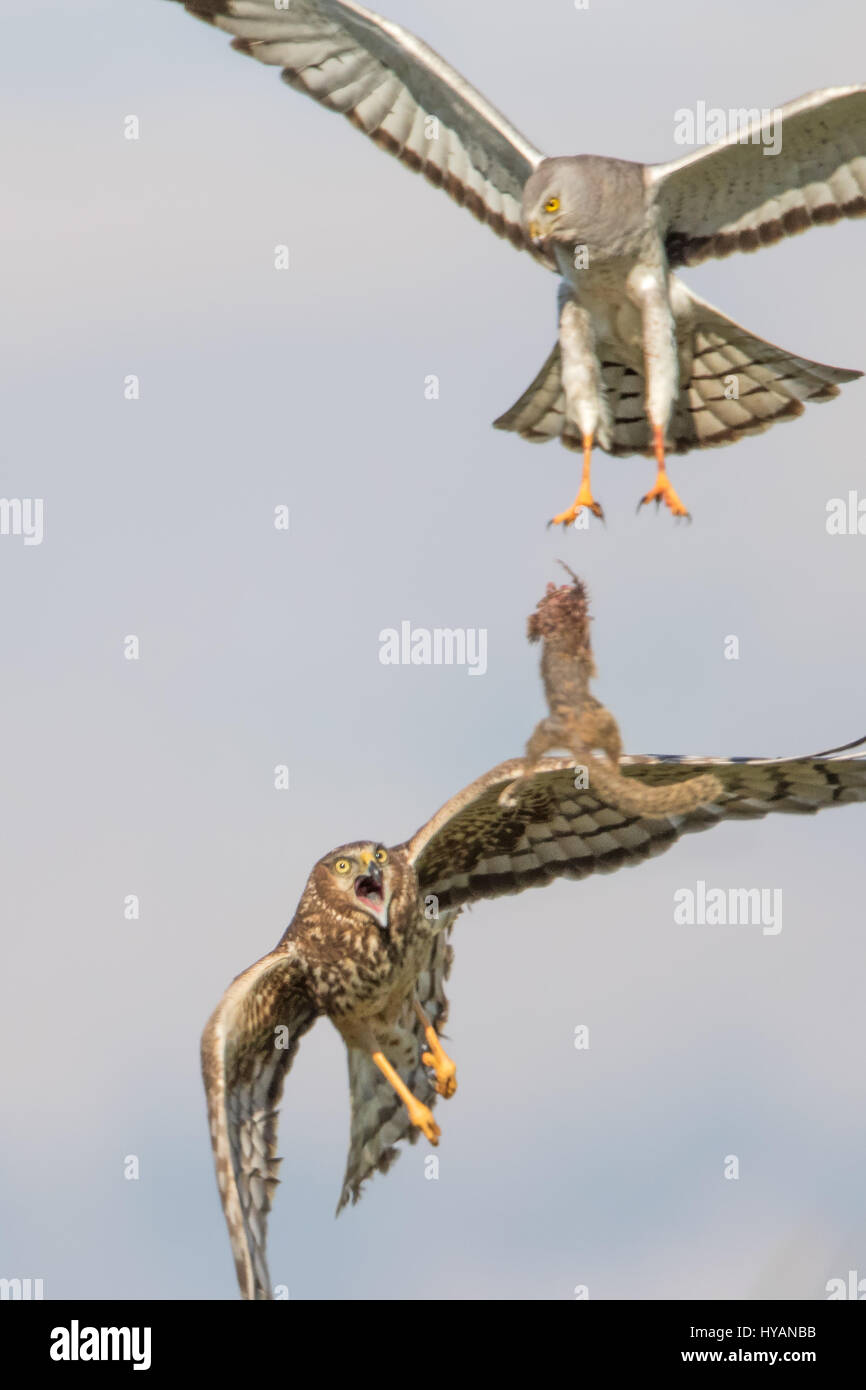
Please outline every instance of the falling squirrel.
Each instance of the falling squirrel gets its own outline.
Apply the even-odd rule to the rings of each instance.
[[[589,690],[590,681],[597,675],[589,634],[590,615],[586,588],[567,566],[562,565],[574,583],[558,587],[551,582],[529,619],[527,633],[530,642],[543,641],[540,668],[550,714],[538,723],[526,746],[525,764],[521,777],[506,788],[499,799],[504,805],[513,803],[512,793],[522,778],[531,775],[547,750],[565,747],[587,772],[589,788],[597,792],[600,799],[625,814],[647,816],[687,812],[716,799],[722,791],[721,781],[712,774],[702,774],[654,787],[623,775],[619,768],[623,742],[615,717]],[[604,754],[604,759],[593,755],[596,748]]]

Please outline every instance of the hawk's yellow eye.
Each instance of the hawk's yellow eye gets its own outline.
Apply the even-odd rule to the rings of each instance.
[[[544,211],[549,214],[557,212],[560,207],[560,201],[558,197],[550,197],[544,205]]]
[[[380,848],[375,851],[374,857],[377,863],[382,864],[386,863],[388,858],[387,852],[384,849]]]
[[[351,871],[351,865],[349,861],[343,858],[336,861],[334,868],[338,874],[345,875]]]

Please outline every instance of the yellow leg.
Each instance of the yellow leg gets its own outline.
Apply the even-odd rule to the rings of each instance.
[[[409,1090],[399,1075],[381,1051],[371,1053],[374,1062],[392,1086],[397,1094],[406,1106],[411,1123],[421,1129],[431,1143],[436,1146],[441,1133],[429,1108],[417,1099]]]
[[[664,442],[664,432],[660,426],[653,426],[654,451],[658,467],[657,477],[653,488],[641,499],[638,508],[654,500],[657,506],[662,500],[675,516],[689,517],[689,513],[670,482],[666,469]]]
[[[416,1013],[424,1028],[430,1051],[422,1054],[422,1062],[435,1071],[436,1079],[435,1089],[445,1099],[451,1098],[455,1093],[457,1088],[456,1074],[457,1070],[455,1063],[445,1052],[433,1026],[425,1012],[416,1000],[414,1005]]]
[[[593,514],[603,520],[603,511],[600,505],[593,499],[590,484],[591,462],[591,456],[593,444],[593,435],[584,436],[583,447],[584,461],[580,488],[570,508],[554,517],[548,524],[552,526],[557,524],[568,525],[574,522],[578,514],[583,507],[588,507]]]

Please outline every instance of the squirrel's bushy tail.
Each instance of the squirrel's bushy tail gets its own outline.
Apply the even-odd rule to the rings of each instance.
[[[588,767],[589,791],[596,790],[603,801],[628,815],[649,816],[686,813],[717,800],[723,790],[721,779],[710,773],[685,778],[676,782],[658,786],[648,786],[635,779],[627,777],[604,761],[593,758]]]

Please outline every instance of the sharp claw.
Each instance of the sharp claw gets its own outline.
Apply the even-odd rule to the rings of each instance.
[[[565,529],[576,524],[577,517],[585,507],[600,520],[605,521],[602,506],[593,499],[574,504],[572,509],[553,518],[546,524],[548,529],[554,525],[561,525]]]
[[[422,1105],[414,1113],[410,1113],[410,1119],[412,1124],[421,1131],[433,1146],[437,1146],[441,1134],[441,1130],[435,1121],[429,1107]]]
[[[690,515],[670,485],[667,481],[662,488],[657,484],[652,491],[641,498],[637,507],[637,513],[647,503],[655,501],[657,513],[663,500],[676,520],[683,516],[691,520]]]

